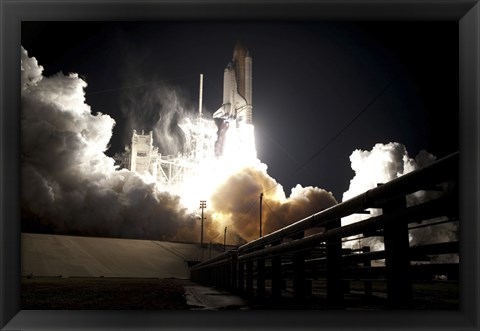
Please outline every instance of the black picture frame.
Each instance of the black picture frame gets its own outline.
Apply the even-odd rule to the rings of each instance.
[[[0,118],[1,128],[0,167],[1,189],[1,228],[0,325],[3,330],[67,329],[188,330],[238,330],[337,329],[341,328],[364,329],[450,329],[473,330],[479,329],[479,265],[479,165],[480,53],[480,4],[474,0],[456,1],[443,0],[403,1],[297,1],[293,0],[273,1],[228,1],[186,0],[174,1],[73,1],[26,1],[0,0],[1,24],[1,107]],[[20,101],[20,33],[22,20],[200,20],[287,20],[300,21],[307,19],[351,21],[362,20],[388,21],[392,20],[459,21],[460,146],[460,228],[461,238],[460,309],[456,311],[360,311],[222,311],[212,312],[190,311],[44,311],[20,310],[20,203],[19,199]]]

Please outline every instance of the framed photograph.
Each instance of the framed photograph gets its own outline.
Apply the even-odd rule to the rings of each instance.
[[[249,2],[120,2],[106,1],[17,3],[2,0],[1,201],[2,262],[0,323],[4,330],[125,328],[129,329],[328,329],[347,328],[478,329],[478,155],[479,35],[480,7],[476,0],[453,3],[435,0],[406,2]],[[404,263],[418,277],[412,283]]]

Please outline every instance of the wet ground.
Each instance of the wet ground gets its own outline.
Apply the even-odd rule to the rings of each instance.
[[[239,309],[244,310],[249,309],[247,302],[243,299],[230,293],[220,290],[208,287],[197,285],[191,286],[184,286],[185,292],[185,296],[187,303],[191,310],[234,310]]]

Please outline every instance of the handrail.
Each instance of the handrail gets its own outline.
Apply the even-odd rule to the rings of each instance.
[[[364,281],[366,295],[372,295],[371,278],[381,275],[385,278],[388,304],[392,308],[409,309],[413,297],[411,276],[414,274],[427,280],[437,273],[458,279],[458,263],[450,265],[434,263],[411,265],[411,261],[428,261],[428,255],[459,254],[459,241],[448,241],[409,247],[409,229],[458,221],[459,207],[458,203],[459,153],[456,152],[435,162],[428,166],[411,172],[329,208],[323,210],[260,238],[191,267],[191,279],[202,284],[219,286],[250,296],[254,295],[264,299],[267,288],[273,298],[281,298],[284,279],[291,279],[292,283],[288,285],[296,299],[305,298],[312,290],[312,279],[322,278],[326,283],[327,306],[333,309],[343,309],[345,282],[360,278]],[[384,237],[385,249],[371,251],[369,246],[356,250],[347,250],[342,247],[344,238],[353,238],[379,236]],[[383,213],[348,225],[341,226],[341,218],[364,211],[369,208],[382,208]],[[422,190],[426,191],[439,189],[443,192],[415,204],[406,204],[406,195]],[[313,227],[325,227],[324,231],[306,236],[304,231]],[[442,221],[411,227],[409,223],[420,223],[441,217]],[[371,260],[385,259],[384,267],[372,266]],[[271,280],[267,287],[266,278]]]
[[[411,172],[375,188],[368,190],[364,193],[314,214],[301,220],[241,246],[238,249],[239,253],[245,253],[278,241],[284,238],[292,236],[309,228],[328,225],[328,223],[335,220],[366,209],[380,206],[387,201],[421,190],[431,185],[448,178],[448,174],[456,167],[458,167],[459,153],[458,151],[423,168]]]
[[[406,222],[411,223],[416,222],[425,218],[431,218],[440,216],[450,207],[445,201],[445,199],[437,199],[407,208],[406,210],[398,211],[369,218],[369,219],[332,229],[321,233],[315,234],[296,240],[274,246],[270,246],[262,249],[243,254],[238,257],[238,261],[246,260],[262,256],[273,255],[290,251],[301,250],[313,247],[319,243],[324,241],[344,238],[359,234],[364,232],[382,229],[386,224],[398,222]]]
[[[195,265],[190,268],[192,270],[199,269],[205,266],[219,262],[226,261],[228,261],[232,256],[236,256],[237,252],[237,250],[231,250],[224,252],[208,260],[202,262]]]

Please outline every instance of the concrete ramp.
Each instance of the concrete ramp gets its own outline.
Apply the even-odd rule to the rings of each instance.
[[[200,260],[202,253],[198,244],[175,243],[158,241],[84,237],[37,234],[29,234],[23,233],[21,241],[22,275],[76,277],[124,277],[153,278],[176,278],[185,279],[189,278],[189,271],[185,261],[190,260]],[[204,257],[217,256],[221,251],[213,249],[204,249]]]

